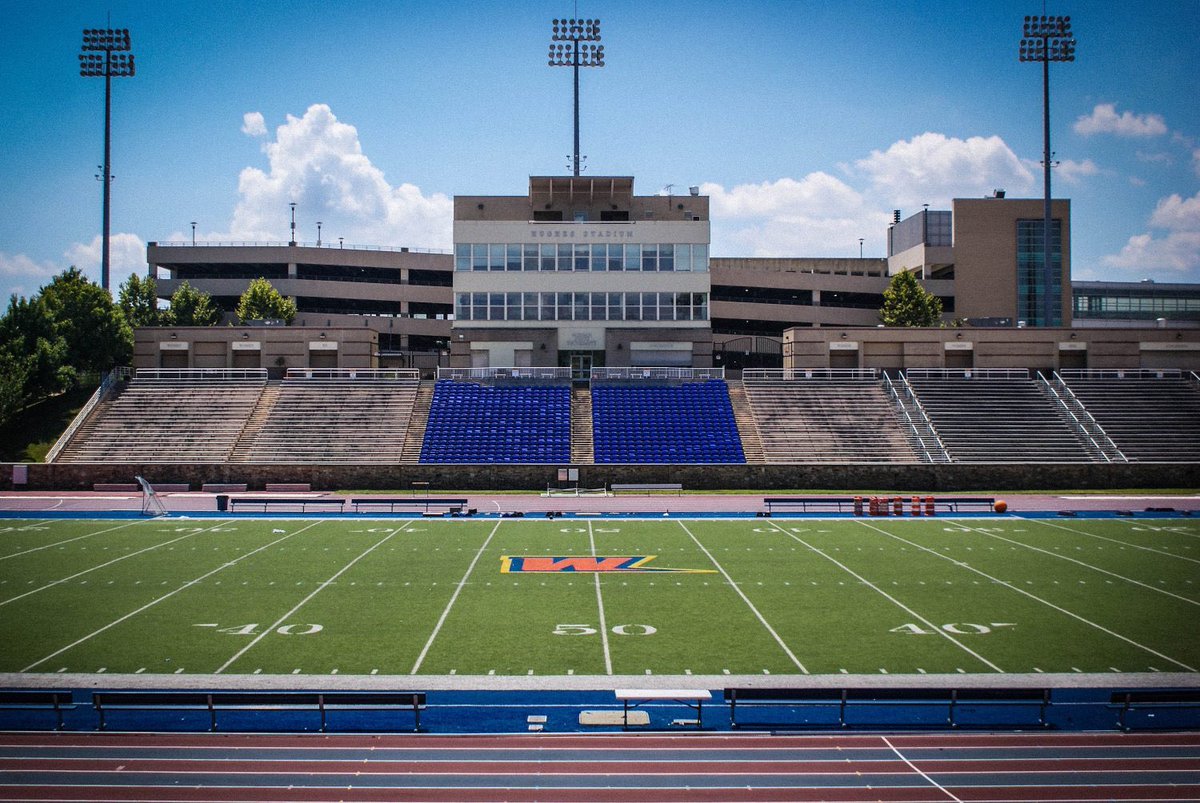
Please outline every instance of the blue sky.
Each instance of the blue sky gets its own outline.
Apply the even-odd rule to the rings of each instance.
[[[104,81],[78,76],[77,60],[83,27],[129,27],[138,75],[113,81],[113,286],[144,265],[145,242],[191,239],[191,220],[203,241],[287,241],[290,202],[297,202],[297,239],[333,242],[450,249],[454,194],[523,194],[530,175],[565,174],[571,146],[571,70],[546,66],[551,18],[574,15],[601,18],[607,66],[582,71],[582,149],[590,175],[634,175],[640,195],[699,184],[712,198],[714,256],[857,256],[883,256],[891,211],[913,212],[1004,188],[1010,197],[1041,197],[1041,67],[1016,58],[1025,13],[1070,14],[1078,45],[1076,62],[1050,67],[1055,196],[1072,198],[1074,278],[1200,282],[1200,1],[1089,0],[920,2],[747,2],[612,0],[428,3],[311,2],[60,2],[5,4],[11,35],[0,82],[0,176],[0,293],[33,294],[50,276],[73,263],[98,280]]]

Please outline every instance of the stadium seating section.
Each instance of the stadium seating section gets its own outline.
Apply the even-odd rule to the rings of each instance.
[[[632,385],[598,384],[592,386],[593,435],[595,463],[741,463],[745,460],[726,384],[719,379],[675,385]]]
[[[1067,385],[1129,461],[1200,462],[1200,388],[1191,380],[1177,376],[1134,375],[1126,376],[1074,377],[1067,373],[1063,378]]]
[[[435,387],[420,458],[422,463],[567,463],[570,459],[570,385],[487,385],[473,382],[440,380]]]

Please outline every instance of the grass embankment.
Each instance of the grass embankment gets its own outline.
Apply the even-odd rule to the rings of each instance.
[[[96,386],[91,384],[79,387],[29,406],[17,414],[11,421],[0,427],[0,460],[10,462],[42,462],[46,454],[94,392]]]

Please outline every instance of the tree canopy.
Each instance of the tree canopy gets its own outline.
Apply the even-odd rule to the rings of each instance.
[[[290,325],[297,313],[296,303],[293,299],[282,296],[267,279],[261,277],[252,281],[240,299],[236,311],[239,321],[244,324],[249,321],[274,319],[281,320]]]
[[[194,288],[185,280],[177,287],[170,300],[170,306],[163,316],[164,325],[187,326],[214,326],[220,321],[221,312],[213,303],[210,295]]]
[[[79,270],[73,266],[56,277],[40,292],[59,333],[66,340],[69,364],[81,371],[106,371],[118,365],[127,364],[132,356],[133,340],[132,330],[121,311],[106,290],[86,278]]]
[[[119,288],[118,303],[127,323],[132,327],[157,326],[163,322],[164,315],[158,306],[156,279],[151,276],[143,278],[136,274],[131,274]]]
[[[934,327],[940,325],[943,307],[940,299],[922,287],[913,272],[904,271],[895,275],[884,292],[884,303],[879,312],[879,319],[886,327]]]

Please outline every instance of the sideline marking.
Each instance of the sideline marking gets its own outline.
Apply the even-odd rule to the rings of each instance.
[[[806,668],[740,588],[715,558],[694,535],[683,521],[679,520],[679,525],[705,554],[722,575],[731,588],[739,595],[760,622],[780,646],[786,654],[803,674],[810,674]]]
[[[1000,667],[965,645],[961,643],[950,634],[879,587],[840,562],[835,558],[809,544],[794,534],[785,530],[772,521],[771,525],[776,527],[780,532],[792,538],[810,550],[830,561],[865,585],[871,588],[900,608],[922,622],[928,627],[955,645],[998,673],[1006,673]]]
[[[607,627],[604,607],[601,590],[599,573],[593,573],[596,594],[599,614],[600,631],[601,635],[604,655],[605,669],[607,675],[612,675],[613,673],[609,643],[607,636]],[[589,518],[588,523],[589,540],[592,556],[596,557],[596,550],[592,522]]]
[[[65,652],[150,608],[184,590],[202,581],[208,577],[280,542],[299,534],[321,522],[317,521],[304,528],[243,555],[181,585],[173,590],[85,636],[70,644],[31,664],[20,671],[27,672],[42,663]]]
[[[397,534],[407,525],[397,528],[353,559],[328,579],[320,584],[310,593],[290,610],[262,632],[212,673],[219,674],[227,668],[253,647],[267,635],[272,633],[309,601],[328,586],[336,583],[337,578],[353,567],[356,563]],[[298,668],[294,674],[300,672]]]
[[[1178,660],[1157,651],[1075,613],[1037,596],[1013,584],[991,575],[964,562],[960,561],[894,534],[873,526],[865,522],[859,521],[860,525],[948,561],[1029,598],[1129,644],[1152,654],[1194,673],[1200,671]]]
[[[418,671],[440,630],[448,616],[451,609],[471,573],[504,520],[500,518],[479,549],[469,565],[438,620],[430,636],[416,660],[410,674],[415,675]]]
[[[967,527],[968,530],[1053,557],[1071,562],[1083,567],[1171,597],[1189,604],[1200,606],[1200,602],[1148,584],[1087,563],[1070,557],[1014,540],[983,530]]]
[[[897,757],[929,783],[957,803],[962,803],[961,799],[956,796],[917,767],[894,746],[886,736],[881,736],[884,743],[894,752]]]
[[[170,545],[191,537],[216,529],[229,522],[221,522],[210,527],[199,530],[122,556],[109,561],[89,568],[67,577],[56,580],[22,594],[0,601],[0,607],[34,594],[54,587],[89,573],[124,560],[161,547]]]
[[[1048,521],[1018,517],[1026,521],[1034,522],[1066,531],[1075,534],[1112,542],[1123,546],[1155,553],[1170,557],[1179,560],[1183,560],[1195,563],[1200,563],[1200,559],[1191,558],[1186,556],[1176,554],[1130,542],[1073,529]],[[1124,523],[1134,526],[1140,526],[1136,520],[1126,519],[1119,519]],[[1174,530],[1168,532],[1193,538],[1197,537],[1190,533],[1185,533]]]
[[[135,520],[118,526],[53,543],[37,547],[20,552],[0,556],[0,560],[6,560],[69,543],[131,526],[140,522]],[[45,520],[46,524],[55,520]]]

